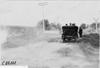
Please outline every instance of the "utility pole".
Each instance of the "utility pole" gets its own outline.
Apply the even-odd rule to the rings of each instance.
[[[96,18],[92,18],[95,20],[96,26],[96,34],[98,31],[98,26],[97,28],[98,19],[100,18],[94,19]]]
[[[45,28],[44,17],[44,6],[47,5],[47,2],[43,2],[38,4],[40,6],[42,6],[43,12],[43,34],[45,32]]]

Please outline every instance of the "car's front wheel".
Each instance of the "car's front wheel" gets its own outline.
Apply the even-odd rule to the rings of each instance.
[[[65,42],[65,38],[63,38],[63,42]]]

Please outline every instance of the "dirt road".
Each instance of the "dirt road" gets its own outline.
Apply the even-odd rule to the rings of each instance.
[[[8,50],[2,50],[2,61],[16,61],[16,65],[29,65],[29,68],[37,67],[41,68],[45,67],[46,68],[52,67],[69,68],[98,68],[98,65],[96,65],[87,61],[83,51],[81,50],[79,46],[81,44],[77,43],[62,43],[62,40],[60,38],[59,36],[59,38],[55,38],[51,39],[48,41],[43,41],[36,43],[32,44],[34,43],[31,44],[31,43],[25,46],[21,46],[16,48],[6,49]]]

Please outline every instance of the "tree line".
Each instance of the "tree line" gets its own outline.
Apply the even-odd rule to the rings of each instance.
[[[44,24],[45,30],[61,30],[61,24],[59,23],[55,23],[57,22],[50,23],[48,19],[44,19]],[[42,20],[38,22],[37,27],[39,28],[43,28],[43,20]]]
[[[62,27],[60,23],[52,22],[51,24],[48,19],[44,19],[44,22],[45,30],[61,30]],[[79,26],[83,29],[85,29],[89,27],[96,29],[96,23],[93,23],[88,25],[84,23],[83,23]],[[38,22],[37,27],[39,28],[43,28],[43,20],[42,20]],[[97,23],[97,28],[100,28],[100,23]]]
[[[83,29],[85,29],[89,27],[96,29],[96,23],[91,23],[93,24],[88,25],[84,23],[83,23],[79,26]],[[97,23],[97,28],[100,28],[100,23]]]

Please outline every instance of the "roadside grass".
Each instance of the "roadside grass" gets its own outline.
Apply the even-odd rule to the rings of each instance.
[[[99,48],[99,34],[95,33],[93,33],[89,34],[83,35],[82,39],[78,40],[78,42],[81,42],[85,44],[89,43],[92,47],[97,48]]]
[[[99,61],[99,34],[95,33],[93,33],[89,34],[83,35],[82,40],[81,38],[78,42],[81,44],[79,46],[80,48],[83,52],[86,57],[86,60],[90,62],[98,65]]]
[[[20,46],[24,46],[28,44],[30,42],[28,41],[23,39],[17,38],[15,39],[7,40],[6,42],[2,44],[2,48],[4,49],[15,48]]]
[[[24,46],[28,44],[32,44],[44,41],[48,41],[47,42],[53,39],[54,38],[56,38],[60,36],[55,34],[49,33],[44,33],[44,35],[42,29],[40,29],[36,27],[28,27],[14,26],[9,26],[7,27],[8,33],[10,36],[8,37],[6,42],[2,44],[2,49],[16,48],[17,47]]]
[[[15,26],[8,26],[6,27],[8,31],[8,35],[10,35],[6,38],[8,39],[3,43],[1,47],[3,48],[1,49],[6,49],[13,48],[21,46],[24,46],[30,43],[35,43],[39,38],[40,37],[42,36],[42,32],[41,29],[39,29],[35,27],[29,27]],[[20,34],[20,35],[19,36],[19,34]]]

